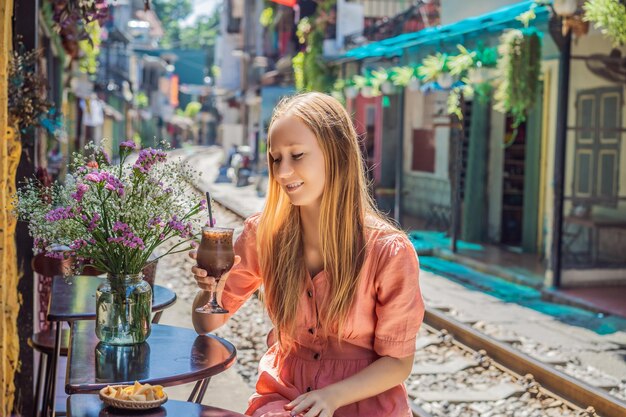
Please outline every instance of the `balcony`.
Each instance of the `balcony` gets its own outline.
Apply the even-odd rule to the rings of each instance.
[[[348,3],[363,4],[364,14],[364,29],[362,33],[348,35],[345,40],[346,46],[349,49],[362,44],[381,40],[400,35],[404,33],[415,32],[428,27],[438,25],[440,21],[440,0],[431,0],[427,2],[419,0],[411,2],[403,2],[395,0],[355,0]]]

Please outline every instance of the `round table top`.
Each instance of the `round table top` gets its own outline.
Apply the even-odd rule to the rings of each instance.
[[[145,410],[140,413],[131,411],[126,411],[104,406],[103,402],[99,399],[98,395],[90,394],[85,394],[81,395],[72,395],[68,397],[67,404],[67,417],[126,417],[142,415],[140,417],[160,417],[173,416],[196,417],[245,417],[244,415],[236,412],[214,407],[188,402],[173,400],[168,400],[163,406],[150,410]]]
[[[80,393],[95,393],[105,386],[115,384],[131,384],[135,381],[170,386],[201,380],[218,374],[229,368],[235,362],[236,348],[226,340],[213,335],[199,335],[192,329],[156,324],[151,325],[151,333],[146,342],[137,345],[125,346],[105,345],[98,340],[95,334],[95,321],[77,321],[72,324],[65,391],[69,394]]]
[[[56,277],[53,279],[47,318],[48,321],[58,321],[95,320],[96,316],[96,304],[95,300],[97,287],[107,278],[92,276],[69,276],[67,277]],[[161,311],[169,307],[175,303],[176,299],[176,295],[173,291],[159,285],[154,285],[153,290],[153,299],[152,312]]]

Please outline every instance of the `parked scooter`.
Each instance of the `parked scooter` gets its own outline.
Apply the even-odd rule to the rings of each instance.
[[[236,152],[232,155],[229,172],[229,176],[237,187],[242,187],[250,184],[249,180],[252,173],[252,169],[251,165],[252,159],[252,154],[249,146],[238,146]]]

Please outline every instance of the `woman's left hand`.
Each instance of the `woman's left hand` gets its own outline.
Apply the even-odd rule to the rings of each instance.
[[[321,389],[302,394],[285,406],[286,410],[291,411],[291,416],[316,417],[332,417],[335,411],[338,407],[336,404],[332,394],[324,389]]]

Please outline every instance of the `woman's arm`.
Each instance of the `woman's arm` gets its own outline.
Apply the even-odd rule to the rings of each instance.
[[[284,407],[294,416],[307,410],[310,410],[302,415],[306,417],[331,417],[336,409],[377,395],[403,383],[410,374],[413,363],[413,355],[404,358],[382,357],[359,372],[346,379],[318,390],[303,394]]]

